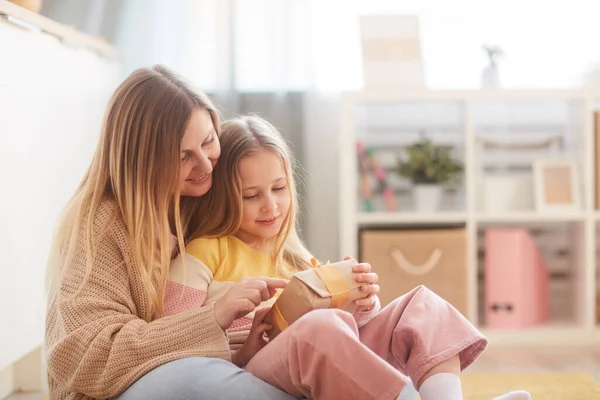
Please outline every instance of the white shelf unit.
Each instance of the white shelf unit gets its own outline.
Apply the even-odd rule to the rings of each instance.
[[[600,329],[596,323],[596,231],[597,226],[600,222],[600,213],[594,209],[595,177],[595,152],[593,115],[597,98],[586,90],[487,90],[465,91],[361,91],[344,93],[341,98],[339,166],[340,199],[339,216],[340,257],[351,254],[359,254],[359,232],[363,227],[384,229],[433,225],[446,226],[464,225],[468,236],[469,313],[467,317],[482,329],[490,338],[494,344],[535,344],[579,341],[583,342],[600,341]],[[411,210],[392,212],[381,210],[370,212],[361,210],[359,206],[359,168],[357,164],[356,142],[358,138],[357,115],[361,106],[372,104],[387,106],[400,103],[427,107],[440,102],[451,102],[460,108],[462,144],[464,148],[464,204],[455,210],[445,210],[434,213],[419,213]],[[579,129],[578,158],[581,163],[580,176],[582,183],[582,208],[580,212],[543,214],[534,210],[497,213],[489,213],[482,210],[478,202],[478,179],[481,166],[478,162],[476,143],[477,133],[485,130],[485,126],[479,125],[475,114],[480,104],[499,102],[510,105],[547,101],[554,102],[576,102],[579,111],[574,123]],[[543,326],[519,330],[488,330],[479,317],[480,293],[478,249],[478,231],[487,227],[500,225],[515,226],[569,223],[577,226],[577,266],[574,270],[573,279],[575,298],[572,306],[573,321],[555,321]],[[371,140],[384,147],[391,136],[374,135]]]

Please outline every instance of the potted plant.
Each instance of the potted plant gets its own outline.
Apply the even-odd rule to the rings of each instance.
[[[495,89],[501,86],[499,74],[498,61],[504,54],[503,49],[496,45],[483,45],[482,48],[486,54],[489,63],[483,71],[482,76],[482,84],[483,88]]]
[[[407,157],[406,161],[399,159],[397,170],[400,176],[407,178],[414,184],[414,202],[418,211],[426,211],[430,212],[438,209],[440,204],[443,190],[442,185],[447,183],[458,177],[463,170],[463,165],[456,159],[451,154],[452,147],[435,145],[428,139],[424,137],[406,148]]]

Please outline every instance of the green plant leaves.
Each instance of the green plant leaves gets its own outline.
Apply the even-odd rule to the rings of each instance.
[[[407,158],[406,162],[399,158],[397,172],[402,176],[410,180],[416,184],[439,184],[448,182],[458,175],[463,171],[463,165],[451,155],[452,148],[448,146],[436,146],[427,137],[420,140],[406,147]]]

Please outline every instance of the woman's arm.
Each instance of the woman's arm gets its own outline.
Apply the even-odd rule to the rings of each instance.
[[[70,297],[78,287],[85,272],[85,258],[83,248],[76,254],[61,287],[61,296],[50,300],[46,328],[46,338],[48,370],[51,386],[95,398],[108,398],[119,394],[135,381],[153,368],[170,361],[192,356],[216,357],[230,360],[230,352],[225,335],[215,316],[213,305],[206,306],[149,322],[141,318],[148,309],[149,302],[144,293],[140,277],[135,268],[124,260],[122,247],[117,242],[118,236],[108,234],[98,243],[96,259],[92,273],[79,294],[75,298]]]

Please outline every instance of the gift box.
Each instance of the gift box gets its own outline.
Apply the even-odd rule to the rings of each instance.
[[[270,310],[265,317],[264,322],[272,325],[273,329],[266,333],[271,340],[302,316],[315,309],[338,308],[353,313],[357,308],[352,301],[365,296],[360,290],[361,285],[354,280],[352,268],[359,263],[354,259],[347,260],[334,263],[327,263],[323,266],[319,264],[313,259],[314,268],[302,271],[293,275],[288,284],[280,294]]]

